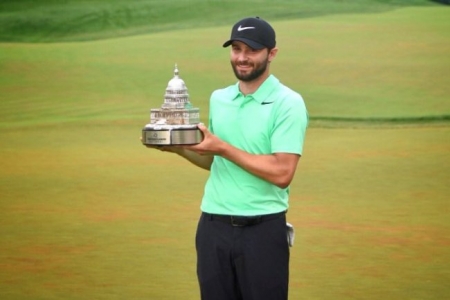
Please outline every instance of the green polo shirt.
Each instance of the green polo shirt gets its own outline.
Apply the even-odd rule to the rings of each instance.
[[[240,92],[238,83],[234,85],[213,92],[210,99],[209,130],[226,142],[240,149],[252,154],[293,153],[301,155],[308,121],[307,111],[303,99],[299,94],[280,83],[276,76],[270,75],[258,89],[255,93],[245,96]],[[265,180],[253,175],[230,161],[219,156],[215,156],[211,168],[210,175],[206,184],[201,206],[201,210],[208,213],[218,214],[250,216],[277,213],[288,209],[289,188],[282,189]]]

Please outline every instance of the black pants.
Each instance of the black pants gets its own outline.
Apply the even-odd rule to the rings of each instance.
[[[246,226],[235,226],[222,220],[217,220],[210,215],[203,213],[199,221],[196,238],[197,260],[197,272],[202,300],[288,300],[289,250],[286,234],[286,219],[285,214],[281,214],[274,218]]]

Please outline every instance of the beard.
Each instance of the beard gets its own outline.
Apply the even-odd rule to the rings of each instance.
[[[236,63],[232,61],[231,62],[232,67],[235,75],[237,79],[238,79],[245,82],[249,82],[254,80],[258,78],[266,71],[268,63],[268,59],[266,59],[260,63],[251,63],[247,62],[243,63]],[[246,74],[244,73],[240,73],[237,69],[237,65],[242,65],[249,66],[253,67],[253,69],[250,73]]]

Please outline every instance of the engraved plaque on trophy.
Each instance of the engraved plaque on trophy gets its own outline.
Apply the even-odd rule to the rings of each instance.
[[[179,71],[177,65],[175,65],[174,76],[169,82],[165,91],[164,102],[160,108],[152,108],[150,111],[150,123],[145,126],[142,130],[142,143],[145,145],[191,145],[200,143],[203,138],[202,132],[196,127],[200,120],[199,108],[193,107],[189,100],[189,97],[185,83],[179,76]]]

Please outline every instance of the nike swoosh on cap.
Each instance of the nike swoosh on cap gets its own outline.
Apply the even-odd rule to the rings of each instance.
[[[237,31],[241,31],[251,29],[255,29],[255,27],[241,27],[241,25],[240,25],[237,30]]]

